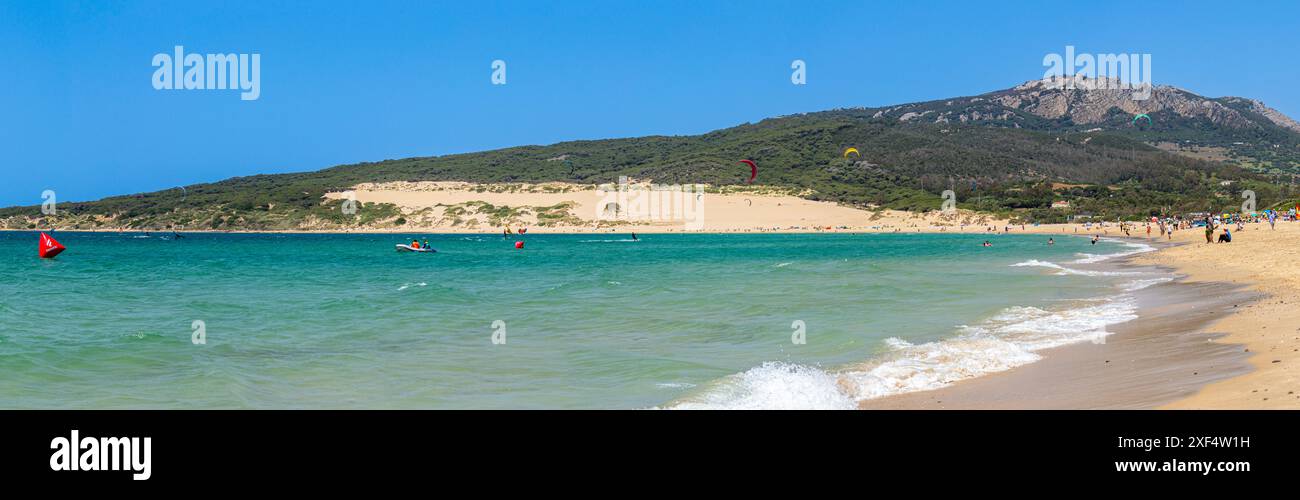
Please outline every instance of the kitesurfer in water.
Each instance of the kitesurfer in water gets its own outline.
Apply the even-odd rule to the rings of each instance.
[[[632,232],[631,235],[631,239],[634,241],[638,241],[638,238],[635,232]]]

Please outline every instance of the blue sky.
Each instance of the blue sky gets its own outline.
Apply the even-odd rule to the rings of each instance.
[[[312,170],[340,164],[585,139],[661,134],[694,134],[778,115],[842,107],[875,106],[982,93],[1043,76],[1042,57],[1074,45],[1080,53],[1152,53],[1154,82],[1179,86],[1206,96],[1237,95],[1259,99],[1293,117],[1300,117],[1299,5],[1295,2],[1007,2],[614,1],[494,2],[454,2],[10,2],[0,3],[0,180],[0,206],[39,204],[41,191],[53,188],[61,201],[84,200],[253,174]],[[261,97],[243,102],[236,91],[158,91],[151,86],[153,54],[170,53],[176,44],[198,53],[260,53]],[[790,63],[796,58],[807,62],[807,85],[790,84]],[[507,85],[491,85],[491,61],[507,62]]]

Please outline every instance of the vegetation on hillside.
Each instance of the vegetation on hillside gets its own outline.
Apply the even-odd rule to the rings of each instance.
[[[363,182],[418,181],[463,181],[487,183],[536,183],[554,181],[594,184],[617,182],[620,176],[669,184],[706,183],[720,188],[746,184],[750,171],[737,160],[754,159],[760,169],[756,183],[797,192],[806,197],[857,206],[917,210],[939,209],[945,189],[956,192],[958,206],[1031,221],[1058,222],[1073,214],[1132,219],[1165,213],[1238,210],[1243,190],[1253,190],[1262,209],[1297,197],[1289,176],[1250,171],[1228,162],[1213,162],[1162,152],[1146,143],[1200,133],[1207,144],[1239,137],[1191,120],[1156,120],[1169,130],[1125,130],[1120,125],[1087,129],[1009,110],[1016,120],[995,120],[973,124],[925,123],[878,117],[877,110],[857,109],[810,113],[770,119],[695,136],[657,136],[525,146],[474,153],[344,165],[315,172],[241,177],[177,189],[61,205],[58,217],[42,217],[38,206],[0,209],[0,223],[8,227],[120,227],[146,229],[308,229],[400,226],[407,217],[392,205],[366,204],[353,215],[345,215],[340,200],[325,200],[325,193],[343,191]],[[1255,142],[1290,141],[1287,151],[1300,150],[1299,135],[1274,126]],[[501,222],[513,218],[512,207],[477,207]],[[565,218],[561,211],[548,209],[536,215],[554,223]],[[862,157],[843,158],[844,149],[856,146]],[[1279,162],[1289,161],[1280,148],[1270,147]],[[1058,201],[1069,201],[1069,208],[1051,208]]]

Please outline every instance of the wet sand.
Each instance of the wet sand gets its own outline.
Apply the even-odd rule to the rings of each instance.
[[[1245,230],[1234,232],[1233,243],[1205,244],[1203,234],[1180,234],[1174,237],[1190,243],[1135,258],[1137,263],[1155,263],[1172,266],[1191,283],[1219,281],[1246,288],[1265,295],[1263,299],[1235,309],[1232,315],[1221,315],[1210,329],[1228,334],[1215,342],[1235,344],[1248,356],[1252,370],[1244,375],[1210,384],[1190,397],[1170,403],[1161,408],[1195,409],[1300,409],[1300,264],[1300,222],[1279,222],[1275,230],[1264,224],[1248,224]]]
[[[862,402],[861,409],[1138,409],[1153,408],[1189,397],[1208,384],[1251,372],[1248,354],[1239,345],[1214,341],[1224,335],[1210,328],[1214,321],[1260,299],[1264,295],[1239,285],[1211,282],[1188,283],[1181,280],[1155,285],[1135,293],[1138,303],[1138,318],[1111,328],[1113,334],[1105,338],[1105,344],[1082,343],[1044,350],[1042,360],[1007,371],[967,380],[935,390],[896,395]],[[1132,267],[1126,258],[1116,264]]]
[[[1142,301],[1137,320],[1114,327],[1106,345],[1074,345],[1041,352],[1045,359],[1005,372],[962,382],[940,390],[900,395],[862,403],[862,408],[1149,408],[1172,409],[1300,409],[1300,303],[1300,223],[1279,221],[1274,229],[1265,223],[1246,224],[1244,230],[1234,230],[1233,243],[1206,244],[1202,228],[1180,230],[1170,240],[1153,233],[1149,238],[1140,226],[1130,239],[1162,247],[1157,251],[1136,255],[1116,263],[1166,267],[1181,277],[1177,282],[1155,286],[1141,292]],[[1058,225],[1027,228],[1027,232],[1044,234],[1100,234],[1123,237],[1115,227],[1080,230],[1079,226]]]

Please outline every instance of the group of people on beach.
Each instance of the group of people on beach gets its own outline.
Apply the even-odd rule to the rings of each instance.
[[[1133,236],[1133,232],[1139,230],[1139,225],[1143,226],[1148,238],[1162,237],[1172,241],[1175,231],[1203,227],[1207,243],[1228,243],[1232,241],[1234,230],[1229,227],[1235,225],[1235,232],[1245,231],[1247,223],[1267,223],[1271,229],[1276,229],[1277,221],[1293,221],[1300,219],[1295,211],[1283,212],[1271,210],[1255,213],[1223,214],[1198,213],[1181,216],[1152,217],[1149,221],[1137,222],[1116,221],[1112,223],[1126,236]],[[1102,234],[1109,235],[1110,224],[1104,221],[1096,222],[1089,221],[1076,228],[1074,232],[1092,232],[1096,229],[1100,229]],[[1094,235],[1094,244],[1098,238]]]
[[[1214,236],[1218,225],[1215,219],[1207,217],[1205,223],[1205,236],[1207,244],[1215,243],[1215,239]],[[1225,223],[1224,225],[1222,234],[1218,235],[1217,243],[1230,243],[1232,240],[1232,233]],[[1244,226],[1239,223],[1238,226],[1238,231],[1242,230]]]

